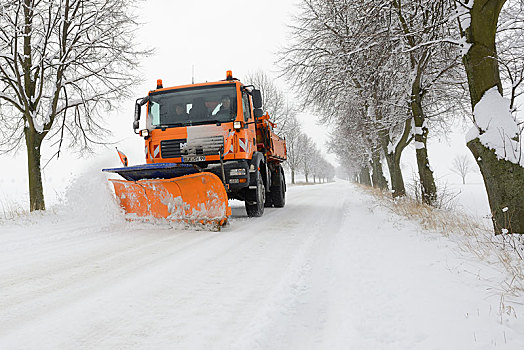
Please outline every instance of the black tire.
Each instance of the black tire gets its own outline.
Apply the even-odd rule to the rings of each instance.
[[[260,172],[257,171],[255,174],[256,178],[256,189],[252,189],[248,190],[248,194],[245,202],[245,206],[247,213],[248,217],[261,217],[264,212],[264,207],[266,196],[265,189]]]
[[[281,208],[285,206],[285,199],[286,185],[285,180],[284,173],[281,167],[279,167],[278,170],[278,183],[277,185],[272,187],[271,189],[270,196],[272,204],[277,208]]]

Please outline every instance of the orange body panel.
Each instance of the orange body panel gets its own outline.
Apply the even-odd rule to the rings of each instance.
[[[116,197],[127,213],[143,218],[151,217],[192,223],[213,224],[223,225],[231,214],[225,189],[220,179],[212,173],[198,173],[171,179],[165,179],[130,181],[110,179],[114,186]]]
[[[257,142],[260,151],[265,150],[265,154],[268,160],[268,161],[275,162],[279,163],[287,159],[287,151],[286,147],[285,140],[281,138],[273,132],[274,124],[268,120],[270,115],[266,114],[257,121]]]
[[[272,158],[276,159],[280,161],[288,159],[287,158],[287,151],[285,141],[282,139],[277,135],[271,132],[272,148],[271,152],[272,153],[268,154],[268,158]]]

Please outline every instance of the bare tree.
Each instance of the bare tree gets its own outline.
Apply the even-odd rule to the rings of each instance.
[[[369,166],[370,164],[370,152],[364,134],[360,132],[352,130],[347,130],[355,126],[349,124],[343,125],[345,126],[334,130],[331,135],[328,145],[329,150],[335,154],[348,173],[354,174],[355,178],[362,184],[372,186]]]
[[[299,170],[302,163],[303,153],[301,148],[302,144],[300,141],[302,136],[301,125],[298,120],[295,116],[290,118],[288,125],[288,131],[286,135],[287,160],[285,163],[287,167],[289,167],[291,174],[291,180],[292,184],[295,184],[295,173]]]
[[[334,176],[334,167],[326,160],[318,149],[315,153],[316,157],[313,163],[313,169],[312,169],[314,180],[314,184],[318,180],[319,183],[328,182],[326,181],[331,181]]]
[[[309,181],[309,176],[312,170],[313,166],[313,162],[315,154],[315,144],[313,140],[308,136],[304,134],[300,134],[298,141],[300,146],[299,147],[302,153],[302,162],[301,167],[302,165],[302,171],[305,177],[306,183],[310,182]]]
[[[427,204],[431,205],[437,202],[437,190],[433,174],[429,162],[427,147],[427,140],[432,120],[431,114],[437,116],[441,115],[450,116],[444,112],[456,104],[456,101],[450,102],[441,95],[437,95],[434,90],[443,84],[448,90],[451,86],[449,77],[455,80],[460,63],[456,61],[455,44],[450,38],[451,32],[449,21],[452,11],[448,0],[409,0],[405,1],[391,0],[391,4],[397,23],[392,28],[394,35],[398,35],[405,47],[404,52],[408,59],[411,79],[409,92],[410,98],[409,103],[413,120],[413,128],[417,162],[421,188],[421,199]]]
[[[132,85],[138,81],[135,73],[139,57],[148,53],[134,49],[134,36],[137,24],[130,10],[130,2],[121,0],[1,0],[0,5],[0,120],[2,127],[0,137],[0,152],[6,153],[19,148],[24,140],[27,151],[30,201],[30,210],[45,210],[41,172],[41,146],[44,139],[53,144],[58,158],[64,144],[87,151],[92,144],[104,143],[109,131],[102,126],[102,114],[115,107],[122,98],[128,96]]]
[[[246,83],[254,85],[256,88],[261,90],[264,103],[263,107],[269,114],[272,121],[276,124],[280,134],[285,137],[289,129],[289,123],[291,119],[297,115],[297,108],[291,103],[282,90],[278,88],[271,77],[266,73],[260,70],[248,74],[245,79]]]
[[[524,155],[522,151],[522,132],[515,117],[510,111],[511,101],[503,96],[503,88],[497,51],[496,34],[500,13],[507,0],[456,0],[457,11],[460,15],[458,21],[464,49],[462,58],[468,81],[474,126],[468,134],[467,146],[473,154],[483,176],[491,210],[494,229],[496,233],[524,233],[524,203],[522,193],[524,193]]]
[[[474,170],[472,163],[469,157],[465,155],[460,155],[455,157],[452,163],[452,168],[450,168],[450,170],[458,175],[462,177],[463,184],[466,184],[466,178],[467,174],[473,172]]]
[[[313,174],[313,183],[316,183],[318,178],[320,177],[320,173],[323,165],[323,158],[320,151],[317,147],[313,147],[312,155],[310,163],[310,172],[312,176]]]

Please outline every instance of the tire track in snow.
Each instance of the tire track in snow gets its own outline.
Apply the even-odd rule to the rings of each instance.
[[[309,236],[303,233],[311,231],[315,217],[310,215],[306,220],[299,219],[304,209],[300,202],[309,203],[308,199],[297,199],[297,206],[294,202],[283,210],[269,210],[264,218],[250,219],[240,219],[242,225],[237,225],[237,221],[233,220],[228,232],[224,232],[224,238],[231,233],[253,237],[247,245],[236,245],[230,253],[219,256],[211,254],[207,257],[209,263],[199,264],[199,269],[192,269],[191,273],[178,276],[178,285],[167,284],[136,295],[133,299],[144,300],[163,300],[164,308],[155,312],[155,318],[160,314],[160,319],[177,319],[176,324],[166,330],[163,321],[151,324],[137,323],[135,330],[146,329],[155,329],[155,343],[165,341],[165,347],[175,345],[180,348],[227,348],[257,312],[258,307],[265,299],[281,278],[281,274],[289,269],[292,252]],[[123,343],[119,342],[111,343],[113,347],[147,347],[149,334],[133,335]],[[116,317],[100,323],[113,325],[123,323],[122,319]],[[176,300],[165,301],[162,294],[167,288]],[[282,233],[282,222],[287,226],[287,233]],[[92,335],[87,333],[82,339],[89,339]],[[138,314],[146,319],[142,312],[148,313],[146,309]],[[243,220],[249,220],[248,226]],[[102,343],[93,343],[96,347]],[[253,304],[254,299],[260,301]]]
[[[314,199],[317,207],[323,210],[311,214],[313,218],[319,218],[312,226],[310,221],[305,221],[304,229],[309,235],[294,252],[286,269],[259,308],[249,324],[243,331],[242,337],[231,347],[235,349],[287,349],[285,341],[298,313],[302,312],[303,300],[311,293],[312,285],[312,273],[315,265],[329,253],[328,249],[331,236],[335,235],[340,228],[340,223],[343,217],[344,205],[344,194],[338,196],[337,201],[333,203],[327,202],[325,198],[336,198],[331,195],[326,195],[325,191],[333,191],[333,185],[327,184],[310,189],[307,199],[302,197],[298,202],[306,203]],[[300,213],[296,213],[296,217],[300,217]]]

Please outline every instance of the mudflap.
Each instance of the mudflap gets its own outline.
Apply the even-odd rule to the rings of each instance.
[[[195,224],[210,225],[220,227],[226,224],[228,218],[231,214],[231,209],[228,204],[228,197],[222,181],[214,174],[206,172],[201,172],[168,179],[148,179],[133,181],[110,179],[114,187],[116,197],[120,204],[131,219],[163,218],[169,220]]]

